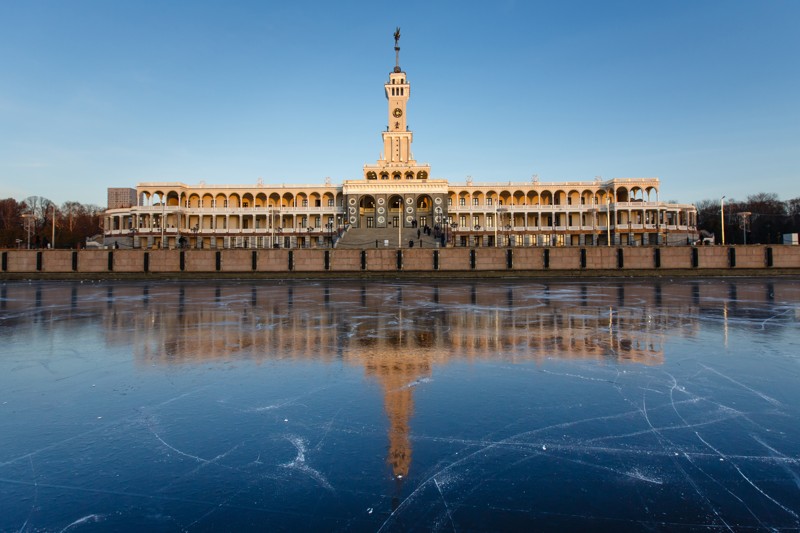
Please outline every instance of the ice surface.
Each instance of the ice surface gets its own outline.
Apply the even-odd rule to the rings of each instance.
[[[0,292],[0,531],[155,530],[340,530],[345,531],[468,530],[796,530],[800,525],[800,279],[707,280],[412,282],[204,282],[4,283]]]

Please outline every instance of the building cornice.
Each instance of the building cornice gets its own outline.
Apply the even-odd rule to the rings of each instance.
[[[371,180],[346,180],[342,187],[342,193],[347,194],[445,194],[448,192],[448,185],[446,180],[417,180],[401,181],[393,180],[386,182]]]

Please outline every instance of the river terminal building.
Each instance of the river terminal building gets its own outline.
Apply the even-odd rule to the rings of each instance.
[[[396,64],[384,86],[388,127],[381,133],[383,149],[380,160],[363,166],[360,177],[335,185],[328,179],[320,185],[275,185],[261,182],[249,185],[219,185],[154,182],[139,183],[136,188],[108,188],[108,207],[104,217],[105,244],[121,247],[260,248],[292,248],[404,246],[422,245],[435,246],[562,246],[687,244],[697,238],[697,214],[694,205],[664,202],[659,198],[659,178],[651,177],[544,183],[535,178],[528,182],[473,183],[469,177],[463,184],[432,176],[430,164],[417,162],[412,153],[413,134],[408,125],[411,82],[399,65],[399,31],[395,33]]]

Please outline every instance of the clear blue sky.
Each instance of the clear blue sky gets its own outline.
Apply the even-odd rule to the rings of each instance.
[[[0,197],[44,196],[60,204],[67,200],[106,205],[106,187],[134,187],[138,182],[159,181],[253,184],[261,177],[266,183],[321,184],[328,175],[335,183],[360,177],[362,166],[379,158],[387,108],[382,86],[394,64],[392,31],[401,25],[401,65],[413,87],[408,112],[416,160],[432,164],[432,176],[462,183],[469,174],[476,181],[527,181],[537,173],[541,182],[655,175],[662,179],[661,199],[688,202],[724,196],[740,199],[757,192],[775,192],[784,200],[800,196],[800,1],[737,1],[523,2],[391,2],[69,1],[8,0],[0,3]]]

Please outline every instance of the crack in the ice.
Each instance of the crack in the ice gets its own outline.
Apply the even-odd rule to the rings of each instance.
[[[788,457],[763,441],[759,436],[751,434],[752,438],[772,453],[772,458],[791,459],[795,459]],[[784,463],[780,463],[781,465],[794,480],[796,486],[800,489],[800,477],[795,471],[790,468]]]
[[[433,480],[436,487],[440,495],[453,531],[457,531],[448,503],[444,495],[438,482],[434,476]]]
[[[676,459],[673,456],[672,461],[695,491],[698,496],[705,502],[712,512],[722,523],[729,531],[733,531],[733,529],[722,516],[706,494],[700,488],[696,482]],[[649,418],[646,403],[646,391],[643,391],[641,412],[648,425],[653,430],[653,434],[662,446],[662,450],[666,450],[666,446],[664,446],[664,442],[668,443],[673,448],[678,448],[674,443],[664,436],[654,427]]]
[[[305,458],[306,446],[305,440],[295,436],[290,435],[285,438],[295,446],[297,454],[293,461],[280,465],[284,468],[297,470],[306,474],[317,482],[322,487],[332,492],[335,492],[333,487],[323,474],[308,465]]]
[[[137,418],[141,415],[137,413],[114,421],[106,422],[98,426],[79,434],[66,438],[33,451],[0,463],[0,467],[4,467],[15,463],[21,460],[33,457],[41,453],[81,438],[113,427]],[[147,408],[155,408],[162,407],[208,387],[206,385],[171,398],[153,406]]]
[[[784,405],[781,402],[769,396],[746,385],[724,374],[713,368],[701,363],[699,363],[702,367],[739,386],[749,391],[768,402],[778,407],[782,407]]]
[[[237,449],[240,446],[238,444],[227,451],[218,455],[211,459],[206,459],[183,451],[176,448],[165,441],[152,427],[148,426],[153,435],[166,447],[178,454],[192,459],[205,465],[215,464],[219,460],[224,458],[233,451]]]
[[[742,471],[736,463],[701,437],[696,431],[695,434],[699,440],[709,448],[718,454],[720,458],[730,463],[743,479],[767,499],[791,515],[797,520],[800,518],[796,512],[788,508],[768,494],[758,486],[747,476]]]
[[[91,514],[76,520],[69,524],[60,531],[60,533],[63,533],[76,526],[88,523],[95,522],[99,522],[104,519],[104,515],[95,514]]]

